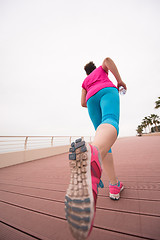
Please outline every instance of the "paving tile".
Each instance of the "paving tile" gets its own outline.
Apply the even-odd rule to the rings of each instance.
[[[52,239],[62,240],[65,235],[65,239],[70,240],[71,236],[68,228],[67,223],[64,219],[56,218],[41,214],[17,207],[13,206],[3,203],[0,204],[0,209],[1,215],[0,217],[3,222],[7,222],[10,225],[24,232],[28,232],[31,235],[38,238],[43,240]]]
[[[26,240],[33,240],[37,239],[33,237],[32,236],[27,234],[27,233],[22,232],[16,229],[11,227],[11,226],[6,225],[2,223],[0,223],[0,239],[5,240],[23,240],[21,239]]]

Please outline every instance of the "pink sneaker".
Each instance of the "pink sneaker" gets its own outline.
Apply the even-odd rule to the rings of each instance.
[[[109,188],[109,197],[114,200],[119,200],[120,196],[120,193],[124,188],[123,184],[119,181],[118,182],[116,185],[111,185],[110,183]]]
[[[69,156],[70,163],[71,177],[70,182],[65,198],[65,204],[66,218],[68,222],[72,235],[77,239],[86,239],[89,235],[92,229],[95,215],[96,207],[97,196],[99,183],[102,183],[100,179],[102,171],[101,164],[100,156],[97,149],[91,145],[87,144],[81,139],[77,139],[76,141],[71,144],[70,152],[73,152]]]

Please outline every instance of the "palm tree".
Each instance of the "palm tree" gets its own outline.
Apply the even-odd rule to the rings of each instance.
[[[158,128],[160,127],[160,126],[156,126],[159,124],[160,124],[160,117],[158,115],[152,114],[150,116],[146,117],[143,118],[141,125],[138,125],[137,130],[136,128],[137,133],[141,136],[141,135],[143,131],[144,128],[146,133],[147,133],[146,129],[147,125],[150,133],[151,131],[150,125],[152,126],[154,123],[155,127],[153,128],[155,132],[155,128],[157,132],[160,131]],[[158,100],[154,103],[156,104],[155,109],[156,109],[160,108],[160,97],[158,97]]]
[[[148,116],[148,126],[152,125],[150,126],[154,125],[153,124],[151,116]],[[151,132],[151,128],[149,127],[150,128],[150,132]]]
[[[142,120],[145,121],[148,127],[149,131],[150,132],[151,132],[150,125],[153,125],[152,120],[150,116],[146,117]]]
[[[149,122],[149,121],[148,117],[145,117],[143,120],[142,125],[144,123],[145,126],[148,126],[149,130],[150,133]]]
[[[154,103],[156,104],[155,109],[156,109],[160,108],[160,97],[158,97],[158,100]]]
[[[144,118],[141,124],[142,128],[145,128],[145,132],[147,133],[146,129],[147,125],[147,122]]]
[[[152,121],[155,125],[157,133],[158,131],[157,123],[158,125],[160,123],[160,119],[158,115],[152,114],[151,115]]]
[[[137,129],[136,130],[139,136],[143,135],[142,134],[143,129],[142,125],[138,125]]]

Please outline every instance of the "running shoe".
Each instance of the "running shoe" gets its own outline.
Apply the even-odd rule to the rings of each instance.
[[[103,187],[103,184],[101,180],[101,174],[102,172],[100,156],[96,147],[94,147],[91,145],[87,144],[80,138],[71,144],[70,152],[69,156],[70,164],[70,170],[71,174],[70,183],[66,193],[65,200],[65,204],[66,218],[68,222],[71,232],[74,238],[78,240],[86,239],[89,235],[92,229],[95,215],[98,190],[98,187]]]
[[[118,182],[118,183],[114,185],[110,184],[109,187],[109,197],[114,200],[119,200],[120,196],[120,193],[124,188],[123,184],[119,181]]]

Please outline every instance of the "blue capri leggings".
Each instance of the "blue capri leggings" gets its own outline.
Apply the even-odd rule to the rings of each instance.
[[[102,124],[107,123],[112,125],[116,128],[117,132],[117,137],[119,133],[119,108],[120,110],[119,103],[119,93],[117,88],[111,87],[106,87],[108,88],[103,88],[90,98],[88,99],[87,104],[88,112],[91,120],[94,126],[95,130],[96,130],[99,125]],[[112,152],[110,148],[109,152]]]

